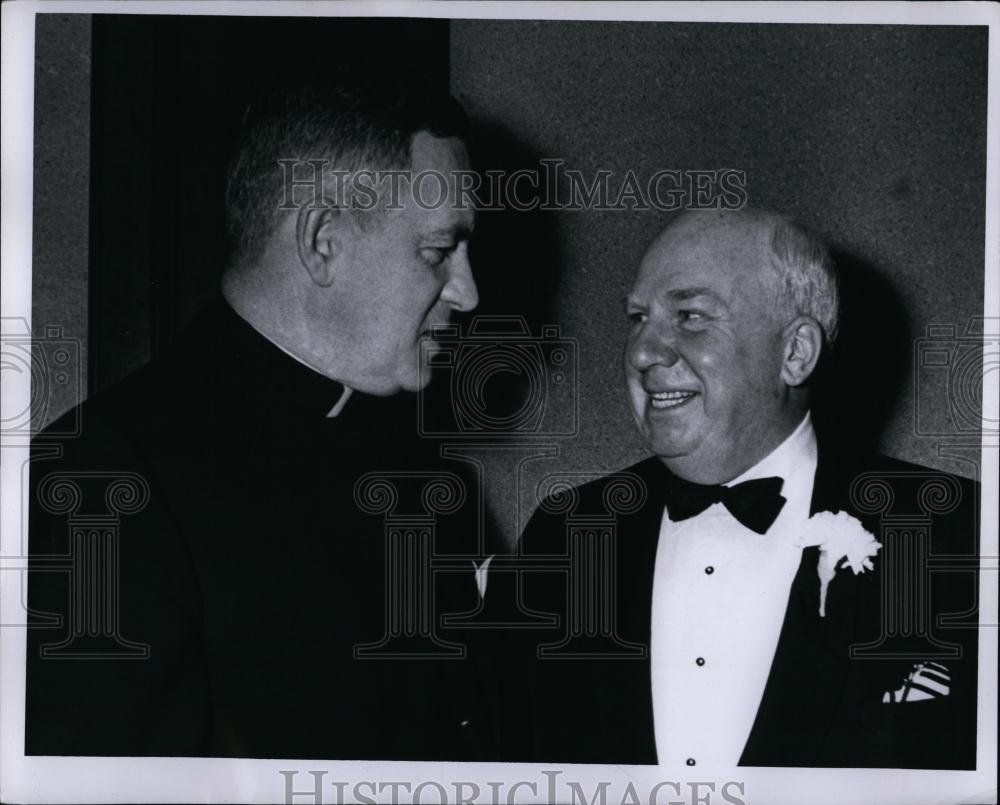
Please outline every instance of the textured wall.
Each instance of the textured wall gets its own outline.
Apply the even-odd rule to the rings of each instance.
[[[984,28],[456,21],[452,23],[451,85],[480,127],[480,166],[529,167],[542,158],[558,158],[588,174],[606,167],[621,176],[627,170],[738,168],[746,171],[749,203],[785,211],[829,239],[849,278],[845,350],[827,396],[829,417],[879,441],[885,453],[970,476],[976,469],[962,458],[938,455],[940,439],[916,434],[912,345],[928,324],[964,324],[982,313],[987,36]],[[526,466],[521,503],[532,506],[529,488],[543,473],[562,470],[603,472],[627,465],[646,454],[635,432],[623,390],[620,363],[626,325],[620,304],[645,247],[672,213],[629,210],[483,215],[478,267],[488,312],[523,313],[534,322],[555,321],[579,345],[579,437],[559,441],[562,456]],[[502,512],[513,512],[513,487],[493,484],[494,505]],[[933,411],[944,414],[946,385],[923,383],[917,394],[933,394]],[[512,513],[501,517],[507,535],[517,527]]]
[[[91,24],[90,15],[36,15],[34,140],[32,329],[36,337],[45,337],[47,327],[61,327],[61,336],[79,344],[79,364],[64,372],[52,362],[46,376],[49,382],[48,406],[41,410],[34,424],[40,428],[80,401],[86,388],[86,349],[88,326],[88,204],[90,165],[90,86]],[[46,347],[46,359],[56,358],[53,349]]]

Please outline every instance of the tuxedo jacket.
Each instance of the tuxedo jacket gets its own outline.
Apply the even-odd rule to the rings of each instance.
[[[480,715],[480,681],[458,631],[441,626],[441,615],[473,609],[479,599],[469,560],[451,562],[468,572],[417,575],[429,604],[421,622],[412,607],[394,616],[387,591],[398,559],[387,559],[387,534],[394,521],[407,548],[448,557],[478,556],[477,527],[467,516],[475,495],[455,467],[444,467],[429,442],[417,438],[413,395],[379,399],[355,392],[337,418],[326,417],[344,389],[273,346],[219,299],[190,324],[172,356],[145,368],[81,406],[78,436],[57,437],[69,429],[57,423],[33,441],[30,494],[29,622],[26,699],[26,752],[47,755],[120,755],[443,760],[475,760],[490,755],[488,726]],[[425,483],[436,477],[468,504],[436,506]],[[387,474],[386,484],[358,487],[368,473]],[[366,647],[381,649],[362,657],[355,650]]]
[[[843,511],[857,518],[883,544],[871,571],[855,576],[850,569],[838,570],[828,589],[825,618],[819,615],[818,547],[805,548],[791,588],[777,647],[757,715],[739,762],[750,766],[857,767],[968,769],[975,767],[977,654],[977,602],[978,484],[882,456],[854,462],[835,456],[821,441],[811,512]],[[506,744],[511,757],[542,762],[656,764],[649,652],[653,574],[665,492],[672,475],[654,458],[582,487],[573,495],[540,507],[525,529],[520,546],[524,567],[516,594],[519,611],[540,620],[542,612],[557,615],[557,626],[520,632],[509,654],[514,657]],[[612,553],[601,556],[600,567],[612,567],[610,621],[614,626],[590,641],[577,639],[574,645],[584,653],[596,646],[604,656],[539,658],[539,646],[568,646],[568,573],[558,566],[574,524],[566,516],[566,500],[574,499],[572,521],[606,528],[615,498],[609,485],[624,476],[643,488],[641,504],[610,516],[614,532]],[[934,662],[937,695],[919,701],[912,690],[905,701],[884,701],[886,692],[902,690],[907,679],[920,685],[921,663]]]

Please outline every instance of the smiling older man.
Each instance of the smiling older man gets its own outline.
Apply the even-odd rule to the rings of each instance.
[[[569,556],[569,571],[524,573],[522,602],[535,612],[556,612],[564,631],[542,636],[522,659],[528,686],[534,759],[545,762],[650,763],[681,767],[753,765],[971,768],[975,765],[976,643],[974,625],[948,628],[932,616],[951,612],[956,625],[977,605],[973,573],[926,573],[927,553],[975,557],[978,488],[965,480],[884,457],[844,455],[814,430],[809,401],[818,366],[838,330],[838,289],[833,264],[821,243],[782,215],[748,210],[687,213],[668,226],[647,250],[625,304],[631,327],[625,350],[625,375],[633,413],[653,458],[542,504],[521,537],[524,556]],[[923,525],[917,531],[896,529],[901,511]],[[574,522],[594,522],[589,533],[566,519],[567,500],[575,503]],[[629,503],[612,490],[615,483],[639,488]],[[578,548],[603,533],[597,554]]]

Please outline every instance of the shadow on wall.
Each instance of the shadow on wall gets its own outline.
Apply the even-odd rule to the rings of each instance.
[[[876,451],[880,438],[891,419],[907,375],[911,351],[910,324],[898,292],[886,274],[856,255],[834,248],[831,252],[840,272],[841,286],[840,333],[814,389],[813,414],[817,429],[828,441],[851,454]]]
[[[537,345],[543,326],[555,323],[554,312],[561,268],[554,213],[537,210],[513,209],[484,186],[477,195],[487,206],[478,210],[470,256],[481,302],[474,312],[456,319],[463,342],[454,355],[440,360],[434,381],[428,389],[427,412],[436,418],[435,427],[440,430],[508,440],[519,433],[532,433],[539,407],[532,402],[538,390],[539,371],[544,371],[546,357]],[[473,166],[482,178],[490,170],[508,177],[521,168],[538,170],[539,155],[505,128],[495,123],[475,121],[471,142]],[[533,197],[527,183],[520,183],[518,201],[530,205]]]
[[[479,215],[474,251],[477,279],[480,283],[482,300],[479,313],[486,315],[521,315],[533,326],[553,322],[560,267],[553,212],[513,209],[505,204],[506,209],[481,211]],[[537,170],[541,156],[518,138],[516,134],[497,122],[477,122],[472,135],[473,160],[476,168],[484,177],[487,171],[502,171],[504,176],[510,176],[520,169]],[[527,183],[519,183],[517,198],[528,206],[537,197],[541,205],[540,191],[533,196]]]
[[[543,328],[555,324],[556,295],[564,262],[559,253],[555,214],[537,209],[512,208],[483,189],[479,194],[475,236],[471,242],[471,261],[481,300],[475,312],[456,318],[458,340],[446,345],[433,359],[438,366],[433,381],[425,391],[421,416],[425,434],[435,434],[442,449],[457,450],[479,464],[484,494],[487,553],[504,553],[510,550],[518,536],[518,463],[537,452],[538,438],[550,430],[552,415],[562,413],[552,394],[566,368],[559,364],[559,338],[547,337]],[[472,109],[474,123],[470,145],[473,166],[482,178],[491,170],[506,178],[519,169],[538,170],[539,154],[507,128],[477,117]],[[518,199],[528,206],[533,202],[528,182],[521,182]]]

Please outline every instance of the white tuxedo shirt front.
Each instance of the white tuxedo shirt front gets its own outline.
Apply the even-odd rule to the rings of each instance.
[[[753,725],[774,655],[792,583],[800,563],[802,549],[795,544],[809,515],[817,458],[816,437],[808,412],[794,432],[762,461],[725,485],[730,486],[752,479],[774,476],[784,478],[781,494],[787,500],[770,530],[762,536],[740,524],[720,502],[689,519],[673,523],[665,510],[662,517],[655,566],[651,620],[651,667],[655,736],[659,764],[671,766],[736,766]]]

